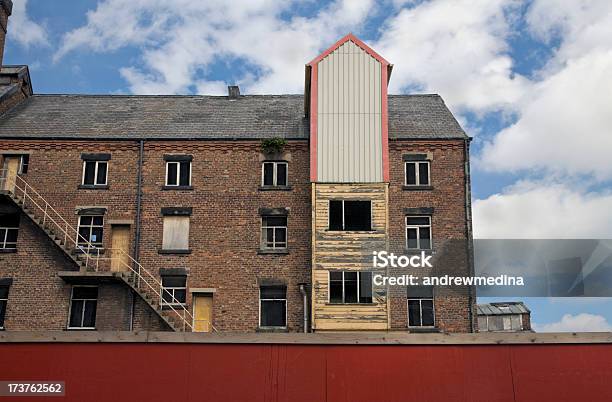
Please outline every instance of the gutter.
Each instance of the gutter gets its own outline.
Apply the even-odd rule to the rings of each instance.
[[[303,298],[303,325],[304,329],[303,331],[304,333],[308,333],[308,301],[307,294],[305,286],[307,285],[303,284],[300,284],[299,287],[300,292]]]
[[[472,138],[467,138],[464,142],[464,165],[465,197],[466,229],[466,247],[468,263],[469,275],[474,277],[473,244],[472,215],[471,200],[471,178],[470,169],[469,146]],[[476,332],[474,317],[475,295],[475,288],[470,288],[468,294],[468,314],[470,322],[470,328],[471,332]]]
[[[135,235],[133,253],[133,257],[135,261],[139,261],[141,230],[141,214],[142,192],[142,174],[144,154],[144,140],[139,140],[138,144],[139,146],[137,171],[136,206]],[[135,304],[137,296],[135,291],[132,289],[132,297],[130,311],[130,331],[133,331],[134,314]],[[134,262],[134,270],[140,271]]]

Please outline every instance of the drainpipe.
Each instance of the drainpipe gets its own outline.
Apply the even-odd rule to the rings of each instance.
[[[308,306],[307,293],[305,288],[305,284],[300,284],[299,286],[300,292],[303,298],[303,324],[304,328],[303,332],[308,334]]]
[[[133,250],[134,260],[139,262],[139,260],[141,229],[141,211],[142,189],[142,173],[144,154],[144,140],[139,140],[139,148],[137,172],[137,181],[136,204],[135,233],[134,245]],[[134,290],[132,290],[132,300],[130,310],[130,331],[133,331],[134,312],[136,299],[137,296]],[[138,266],[134,265],[134,269],[138,271]]]
[[[468,265],[470,275],[474,277],[473,244],[472,217],[471,198],[471,183],[469,150],[469,146],[472,138],[469,138],[464,141],[464,147],[465,191],[466,232],[466,242]],[[468,294],[468,312],[471,332],[475,332],[475,327],[473,307],[475,302],[474,297],[474,288],[470,288]]]

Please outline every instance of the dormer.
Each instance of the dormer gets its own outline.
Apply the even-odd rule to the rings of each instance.
[[[364,43],[352,34],[348,34],[306,65],[305,106],[306,113],[310,120],[310,169],[312,182],[327,183],[369,183],[389,181],[387,87],[392,65]]]

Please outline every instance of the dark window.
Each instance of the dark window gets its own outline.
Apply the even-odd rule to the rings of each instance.
[[[260,327],[286,327],[286,306],[287,302],[286,297],[286,286],[262,286],[260,289]]]
[[[372,272],[343,271],[329,271],[329,303],[372,303]]]
[[[430,286],[409,286],[408,289],[407,299],[408,307],[408,322],[410,327],[434,326],[433,288]]]
[[[262,186],[286,186],[288,182],[288,166],[287,162],[264,162],[262,166]]]
[[[29,155],[26,154],[21,156],[20,164],[19,173],[24,174],[25,174],[28,172],[29,162]]]
[[[4,323],[7,305],[9,288],[8,286],[0,286],[0,329],[4,328]]]
[[[371,231],[371,201],[357,201],[333,200],[329,202],[329,230],[336,231]]]
[[[261,243],[263,249],[282,249],[287,247],[287,216],[262,216],[262,230],[261,234],[262,238]]]
[[[191,161],[167,161],[166,164],[166,186],[191,186]]]
[[[79,223],[78,234],[79,232],[78,244],[81,246],[88,246],[90,242],[93,246],[102,246],[103,240],[103,216],[80,216]]]
[[[409,249],[432,249],[431,216],[406,216],[406,247]]]
[[[70,313],[69,328],[95,328],[96,312],[97,307],[98,287],[73,287],[72,292]]]
[[[19,224],[19,219],[20,217],[18,213],[13,214],[4,214],[0,215],[0,249],[16,249],[18,232]]]
[[[83,178],[82,185],[107,185],[107,177],[108,161],[84,161],[83,174]]]
[[[425,161],[423,162],[405,162],[405,184],[409,186],[414,185],[430,185],[430,161]]]
[[[182,275],[178,276],[162,276],[162,305],[180,305],[186,303],[186,276]]]

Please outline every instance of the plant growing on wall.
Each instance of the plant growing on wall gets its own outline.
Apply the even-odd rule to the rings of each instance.
[[[261,148],[264,153],[269,154],[273,154],[280,153],[287,144],[287,140],[283,138],[271,138],[265,139],[261,141]]]

